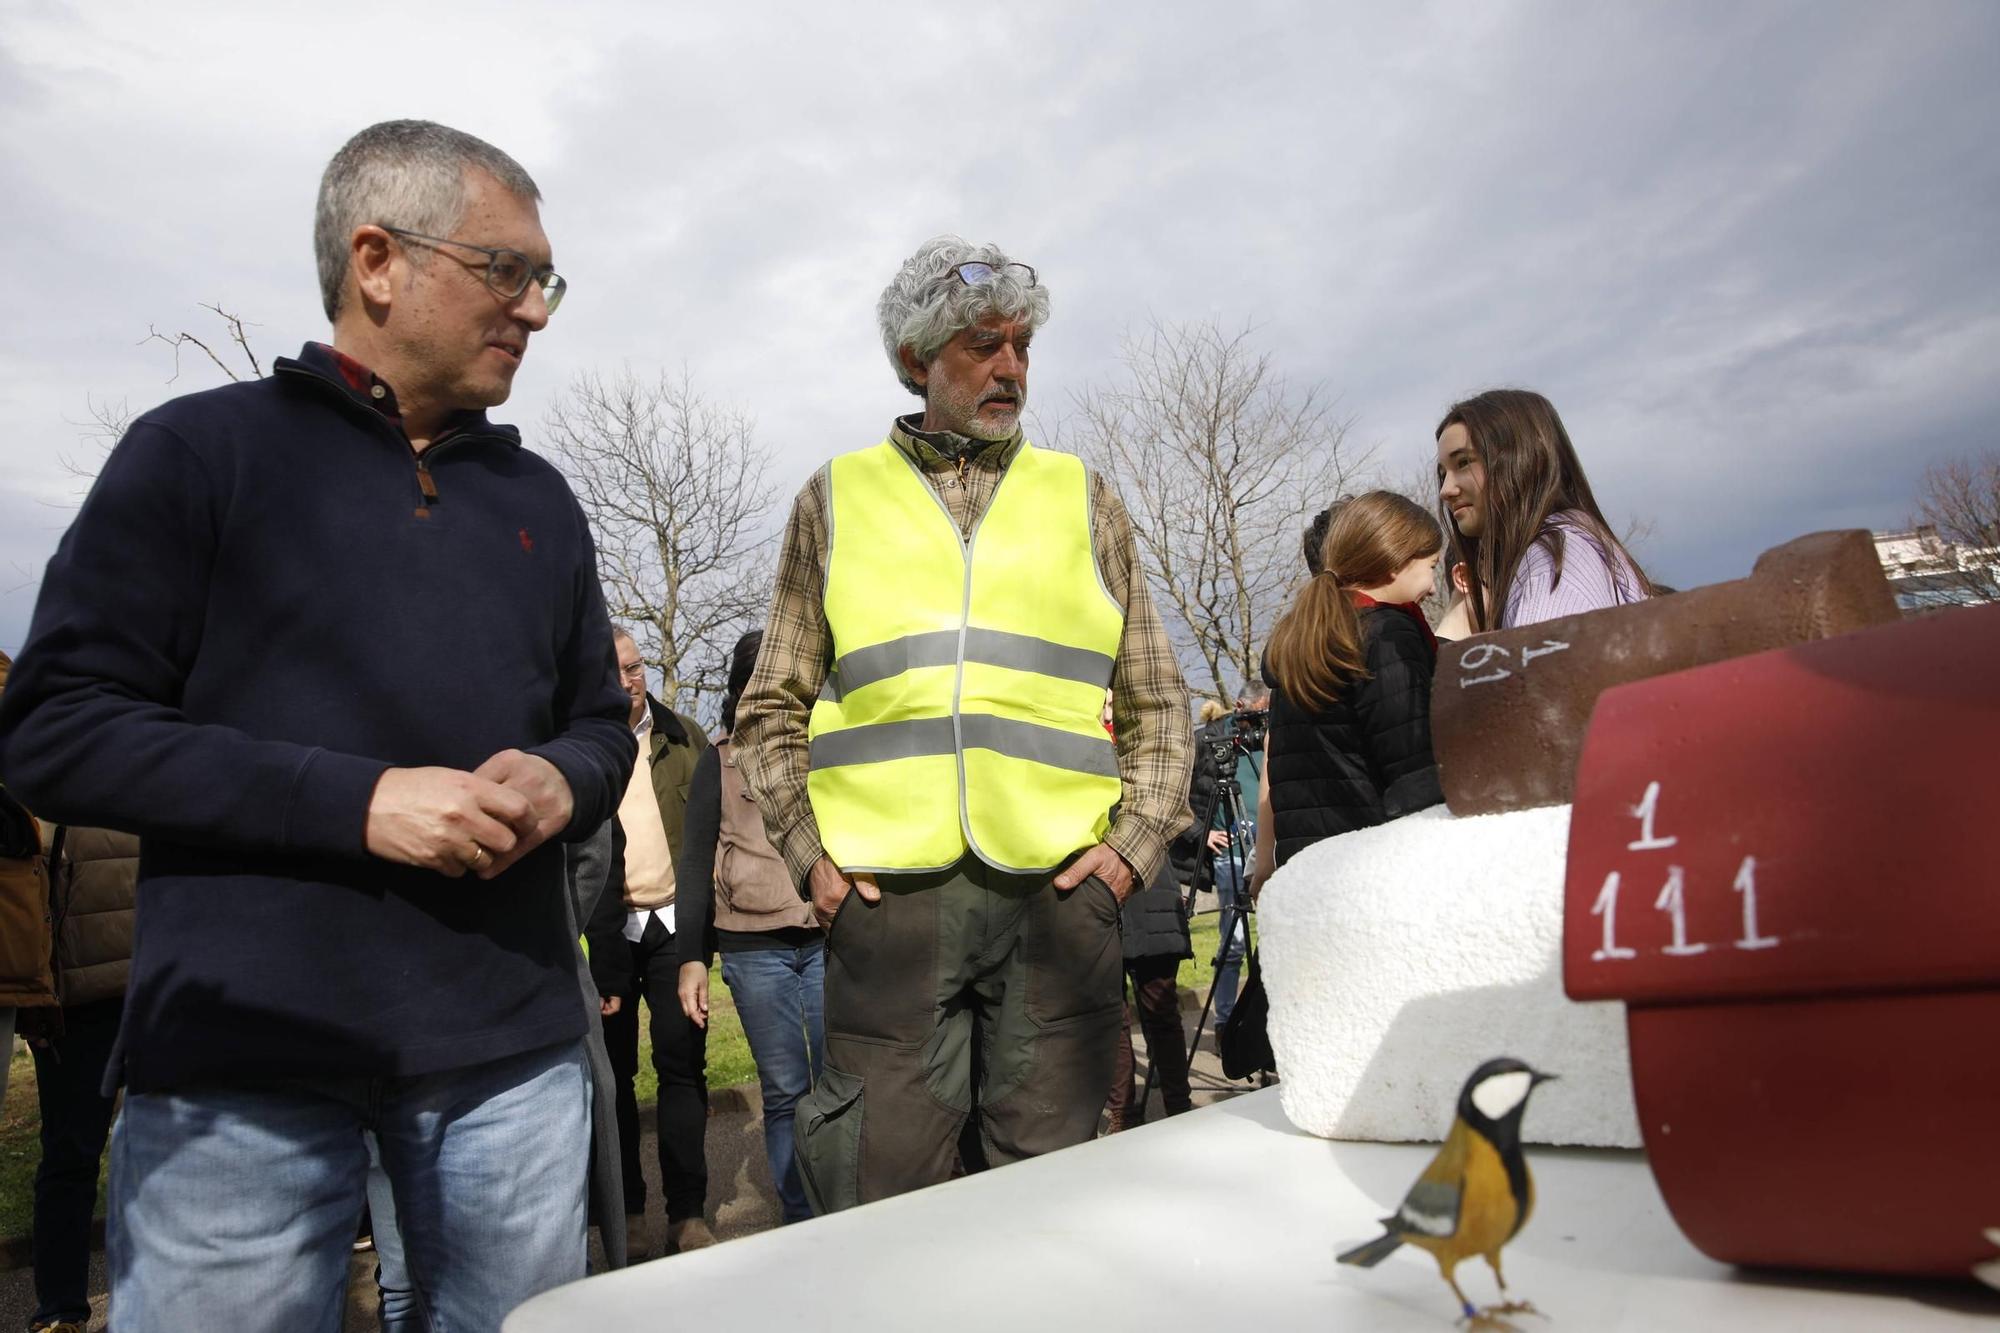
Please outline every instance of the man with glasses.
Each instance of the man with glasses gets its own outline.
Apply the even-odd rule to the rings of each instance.
[[[135,957],[114,1066],[127,1091],[112,1149],[109,1256],[120,1328],[336,1330],[373,1135],[392,1189],[412,1287],[437,1327],[489,1329],[526,1296],[582,1275],[590,1107],[583,1012],[558,844],[592,832],[615,811],[635,756],[586,522],[560,475],[484,412],[505,401],[528,344],[562,296],[529,175],[497,148],[445,126],[401,120],[364,129],[335,155],[320,184],[314,243],[331,340],[276,363],[272,377],[176,399],[139,418],[113,452],[46,572],[28,640],[0,711],[0,779],[50,816],[143,835]]]
[[[825,990],[825,1069],[798,1112],[801,1173],[817,1210],[839,1209],[948,1178],[959,1154],[1000,1165],[1091,1138],[1113,1071],[1123,1015],[1119,904],[1162,867],[1165,843],[1186,823],[1191,737],[1185,686],[1139,568],[1131,522],[1113,490],[1072,456],[1034,447],[1022,435],[1030,343],[1050,307],[1036,270],[991,247],[944,235],[922,245],[883,293],[877,315],[890,365],[924,410],[894,421],[884,443],[834,459],[801,492],[786,529],[766,638],[737,713],[736,754],[772,839],[828,930]],[[1114,690],[1115,743],[1099,718],[1107,687]]]

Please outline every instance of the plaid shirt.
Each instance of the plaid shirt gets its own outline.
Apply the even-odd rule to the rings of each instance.
[[[822,607],[827,554],[828,472],[823,467],[799,494],[787,525],[777,570],[775,592],[755,670],[738,704],[733,742],[741,773],[760,806],[768,832],[800,885],[824,851],[807,790],[809,711],[832,667],[832,637]],[[1091,473],[1091,542],[1109,593],[1124,607],[1125,625],[1112,673],[1115,737],[1123,792],[1105,841],[1130,864],[1141,887],[1151,882],[1165,862],[1165,844],[1192,821],[1188,801],[1192,738],[1187,687],[1139,566],[1131,522],[1121,500],[1102,478]],[[1024,437],[990,443],[919,430],[914,416],[896,421],[889,440],[915,462],[965,537],[988,507],[1007,463],[1017,454]]]

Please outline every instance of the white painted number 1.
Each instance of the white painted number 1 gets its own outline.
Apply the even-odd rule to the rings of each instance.
[[[1755,857],[1745,856],[1734,884],[1734,889],[1743,897],[1743,935],[1735,944],[1736,949],[1757,950],[1775,947],[1781,942],[1775,937],[1761,936],[1758,931],[1756,908]]]
[[[1640,804],[1632,812],[1641,822],[1641,838],[1628,844],[1628,850],[1636,851],[1661,850],[1676,846],[1678,839],[1674,836],[1661,838],[1656,835],[1654,826],[1661,792],[1661,784],[1656,781],[1649,784]]]
[[[1603,919],[1602,947],[1592,954],[1593,961],[1600,961],[1636,958],[1636,950],[1615,946],[1615,918],[1620,875],[1614,870],[1608,876],[1592,910],[1592,915],[1600,915]]]
[[[1708,946],[1703,943],[1688,944],[1687,937],[1684,897],[1684,872],[1682,867],[1674,866],[1669,869],[1667,881],[1655,904],[1656,908],[1671,913],[1672,923],[1673,943],[1662,950],[1669,956],[1688,956],[1705,952]]]

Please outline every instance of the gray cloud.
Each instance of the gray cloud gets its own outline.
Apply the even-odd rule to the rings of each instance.
[[[536,171],[572,301],[534,347],[509,416],[532,429],[553,389],[583,366],[688,366],[707,391],[754,414],[788,489],[829,454],[870,441],[909,403],[884,364],[871,317],[881,284],[919,240],[942,229],[1000,241],[1048,275],[1056,316],[1036,347],[1035,409],[1049,421],[1073,388],[1114,371],[1119,334],[1152,318],[1250,322],[1290,376],[1326,382],[1398,479],[1426,460],[1434,421],[1453,397],[1496,383],[1530,383],[1558,402],[1610,510],[1656,525],[1644,553],[1661,576],[1682,585],[1740,574],[1763,547],[1816,527],[1898,523],[1927,461],[1989,442],[2000,401],[2000,262],[1989,236],[2000,207],[2000,162],[1985,141],[2000,118],[2000,11],[1984,4],[1769,3],[1747,6],[1026,6],[1004,20],[898,6],[758,7],[658,16],[650,7],[581,4],[538,46],[538,7],[490,6],[479,23],[412,15],[391,49],[353,47],[309,16],[190,24],[146,10],[39,11],[0,39],[0,217],[31,261],[13,273],[21,319],[0,335],[8,495],[48,492],[90,394],[128,395],[137,405],[214,379],[192,361],[172,390],[164,348],[136,345],[148,324],[199,326],[214,299],[258,320],[267,353],[320,334],[307,253],[307,213],[320,165],[348,131],[386,115],[432,115],[495,139]],[[54,539],[10,524],[4,557],[37,564]],[[26,609],[0,596],[0,647],[19,644]]]

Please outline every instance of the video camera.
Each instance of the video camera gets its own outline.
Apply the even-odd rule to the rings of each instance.
[[[1239,708],[1234,714],[1236,742],[1245,750],[1262,749],[1268,727],[1269,708]]]
[[[1235,774],[1236,756],[1262,750],[1268,726],[1268,709],[1241,708],[1234,712],[1230,728],[1217,727],[1202,737],[1209,748],[1209,758],[1219,776]]]

